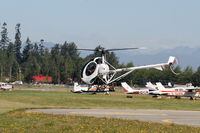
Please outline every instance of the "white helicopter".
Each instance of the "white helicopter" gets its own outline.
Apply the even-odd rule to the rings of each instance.
[[[101,85],[99,86],[105,85],[105,86],[109,84],[119,80],[123,78],[135,70],[139,69],[143,69],[154,68],[159,70],[163,70],[164,68],[169,67],[171,68],[172,72],[174,72],[171,67],[173,64],[177,64],[178,63],[176,58],[172,56],[170,56],[168,62],[164,63],[149,65],[132,67],[122,68],[117,69],[108,62],[106,60],[105,56],[106,52],[113,51],[121,50],[140,49],[138,48],[125,48],[113,49],[109,49],[105,50],[104,48],[99,48],[97,49],[77,49],[77,50],[96,51],[101,52],[101,56],[100,57],[96,57],[90,60],[86,63],[82,69],[81,74],[81,78],[86,84],[91,85],[95,84],[96,85]],[[120,72],[125,72],[122,74],[116,74]]]

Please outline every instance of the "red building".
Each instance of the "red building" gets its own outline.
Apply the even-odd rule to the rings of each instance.
[[[39,76],[34,76],[32,77],[35,82],[52,82],[52,77],[51,76],[47,76],[37,75]]]

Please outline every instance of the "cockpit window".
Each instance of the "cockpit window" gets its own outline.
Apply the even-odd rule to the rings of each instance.
[[[98,64],[102,64],[102,58],[99,58],[94,61]]]
[[[93,71],[94,72],[96,68],[96,63],[92,62],[87,66],[86,71],[86,75],[88,76],[92,75]]]

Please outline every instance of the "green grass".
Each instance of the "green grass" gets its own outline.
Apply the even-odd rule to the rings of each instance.
[[[53,115],[37,113],[26,113],[22,111],[15,111],[10,113],[2,114],[0,116],[0,132],[14,133],[18,132],[22,133],[26,132],[27,133],[42,133],[46,132],[51,133],[59,133],[63,132],[70,133],[172,133],[176,132],[183,133],[198,133],[200,132],[200,128],[196,128],[187,126],[180,126],[172,124],[171,125],[147,122],[143,122],[135,120],[127,120],[115,119],[99,118],[79,116],[71,116],[57,115]]]
[[[99,94],[95,95],[81,94],[76,94],[68,92],[54,92],[28,91],[1,91],[0,94],[0,113],[1,113],[15,109],[24,108],[102,108],[129,109],[157,109],[180,110],[200,110],[200,100],[177,99],[169,99],[165,98],[159,99],[155,99],[150,96],[134,96],[134,98],[128,98],[127,99],[125,95],[109,95]]]
[[[154,123],[126,120],[114,119],[99,118],[87,117],[80,117],[70,116],[54,115],[26,113],[22,111],[18,111],[8,112],[17,109],[34,108],[102,108],[107,109],[111,108],[118,109],[159,109],[182,110],[200,110],[200,100],[176,99],[169,99],[165,98],[159,99],[155,99],[150,96],[134,96],[134,98],[126,98],[126,95],[109,95],[99,94],[95,95],[81,94],[76,94],[68,92],[64,92],[32,91],[19,91],[16,90],[12,91],[0,91],[0,132],[55,132],[110,132],[131,132],[135,133],[140,132],[148,133],[161,132],[200,132],[200,128],[189,127],[185,126],[169,125]]]

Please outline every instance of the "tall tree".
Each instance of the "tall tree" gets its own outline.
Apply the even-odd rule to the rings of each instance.
[[[32,80],[32,76],[38,75],[40,71],[40,67],[38,63],[36,58],[31,54],[28,58],[27,62],[24,64],[23,71],[25,76],[25,80],[28,82],[30,82]]]
[[[200,86],[200,65],[197,70],[192,76],[192,84],[195,86]]]
[[[22,54],[22,58],[23,56],[22,61],[25,62],[26,62],[30,55],[33,50],[33,45],[30,40],[31,39],[27,38],[25,47],[24,48]]]
[[[6,49],[9,43],[10,39],[8,37],[8,32],[6,26],[8,25],[4,22],[2,27],[1,36],[0,46],[3,50],[7,50]]]
[[[45,50],[44,44],[43,46],[44,40],[42,38],[40,41],[39,48],[39,52],[40,56],[44,56]]]
[[[19,68],[17,67],[20,65],[16,65],[19,63],[17,63],[15,55],[13,51],[14,51],[14,44],[13,43],[9,43],[7,50],[7,55],[6,66],[5,64],[6,68],[7,70],[8,68],[8,73],[9,81],[12,81],[13,76],[13,72],[17,73],[15,72],[17,72]]]
[[[14,47],[14,51],[17,61],[20,63],[22,59],[21,56],[21,51],[20,53],[22,43],[21,39],[20,24],[18,24],[20,23],[16,24],[15,31],[16,29],[15,40]]]
[[[177,79],[178,83],[184,84],[188,83],[191,83],[192,82],[192,78],[193,72],[192,68],[193,67],[187,66],[184,71],[177,76]]]

